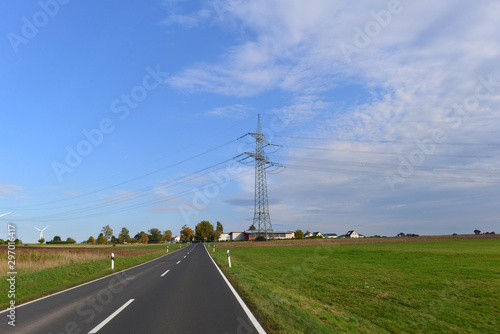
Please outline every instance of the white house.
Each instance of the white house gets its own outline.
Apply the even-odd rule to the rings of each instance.
[[[229,233],[221,233],[220,237],[218,239],[219,242],[224,241],[230,241],[230,237]]]
[[[355,230],[351,230],[350,232],[349,230],[345,236],[345,238],[364,238],[364,235],[362,235],[358,234]]]
[[[337,234],[333,233],[327,233],[323,234],[324,238],[338,238]]]
[[[245,233],[243,232],[230,232],[229,235],[229,240],[232,241],[245,240]]]
[[[172,238],[171,241],[175,243],[179,243],[180,241],[180,236],[176,236]]]

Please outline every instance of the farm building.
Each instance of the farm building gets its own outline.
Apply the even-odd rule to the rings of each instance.
[[[217,241],[221,242],[222,241],[230,241],[230,237],[229,233],[221,233],[221,234]]]
[[[288,230],[290,231],[273,231],[273,238],[276,239],[290,239],[294,237],[296,231],[292,231]],[[257,236],[257,231],[255,230],[247,230],[243,233],[245,233],[245,240],[254,240]]]
[[[230,232],[229,235],[229,241],[234,241],[243,240],[247,239],[245,237],[245,232]]]
[[[324,238],[338,238],[337,234],[333,233],[327,233],[323,234]]]

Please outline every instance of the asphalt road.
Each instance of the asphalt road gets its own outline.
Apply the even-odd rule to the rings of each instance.
[[[202,244],[194,244],[187,247],[142,265],[90,283],[29,303],[16,309],[16,327],[7,324],[8,320],[6,311],[0,314],[0,333],[21,333],[25,334],[38,333],[48,334],[117,333],[215,333],[227,334],[240,333],[265,333],[253,316],[237,299]]]

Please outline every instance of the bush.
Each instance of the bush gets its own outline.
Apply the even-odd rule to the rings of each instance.
[[[255,241],[266,241],[266,238],[263,236],[259,236],[255,238]]]

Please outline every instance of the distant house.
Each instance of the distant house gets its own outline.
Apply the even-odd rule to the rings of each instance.
[[[327,233],[323,234],[324,238],[338,238],[337,234],[333,233]]]
[[[319,232],[312,232],[312,235],[310,236],[315,237],[324,238],[324,236],[321,232],[317,231]]]
[[[178,243],[180,242],[180,236],[176,236],[172,238],[171,241],[171,242]]]
[[[224,241],[228,241],[230,240],[230,236],[229,233],[221,233],[221,234],[218,239],[217,241],[221,242]]]
[[[348,238],[363,238],[366,236],[357,233],[355,230],[350,230],[352,231],[348,231],[346,235],[343,237]]]
[[[229,240],[232,241],[245,240],[245,232],[230,232],[229,235]]]

